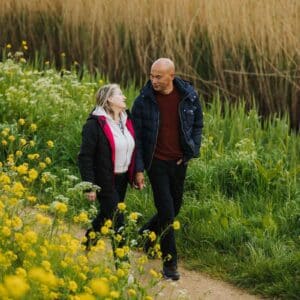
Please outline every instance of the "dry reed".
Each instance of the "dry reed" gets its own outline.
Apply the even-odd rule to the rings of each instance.
[[[108,75],[110,79],[124,82],[134,80],[140,85],[146,78],[151,64],[157,57],[166,56],[175,60],[178,74],[193,81],[207,100],[217,89],[225,97],[233,101],[241,97],[245,98],[250,107],[255,97],[262,114],[290,112],[293,127],[299,127],[300,117],[300,1],[294,0],[163,0],[126,0],[63,0],[0,0],[0,33],[2,46],[9,42],[16,47],[22,39],[27,41],[31,49],[37,49],[45,56],[59,62],[61,52],[66,52],[69,62],[75,60],[87,65],[90,70],[97,70],[101,73]]]

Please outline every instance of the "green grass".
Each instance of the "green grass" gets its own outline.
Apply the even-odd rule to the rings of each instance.
[[[189,166],[185,188],[184,205],[178,218],[183,226],[177,235],[180,258],[189,266],[197,270],[202,270],[264,295],[286,299],[296,299],[300,293],[300,157],[300,136],[290,131],[289,121],[287,115],[281,118],[273,117],[262,123],[257,111],[253,109],[247,112],[243,104],[222,104],[217,94],[210,105],[204,105],[204,130],[201,157],[192,161]],[[23,118],[38,125],[39,138],[34,150],[39,151],[47,140],[53,140],[55,144],[51,157],[54,162],[51,171],[59,176],[60,180],[57,193],[64,190],[64,175],[58,170],[67,167],[72,174],[78,175],[76,160],[80,145],[82,125],[94,104],[94,93],[100,85],[99,78],[92,78],[86,73],[80,82],[74,72],[65,72],[64,76],[50,68],[43,71],[37,71],[27,64],[17,64],[10,60],[0,63],[0,115],[1,129]],[[143,222],[154,212],[151,190],[149,184],[143,192],[128,190],[127,203],[130,209],[143,213]],[[123,87],[130,107],[138,91],[132,86]],[[8,148],[0,146],[0,162],[4,159]],[[85,204],[81,201],[73,205],[77,211]]]

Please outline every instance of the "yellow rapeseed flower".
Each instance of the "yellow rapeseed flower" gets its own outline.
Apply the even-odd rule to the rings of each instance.
[[[149,234],[149,237],[152,242],[156,240],[157,237],[155,232],[153,231],[152,230]]]
[[[23,154],[24,153],[20,150],[17,150],[16,153],[16,157],[21,157]]]
[[[105,221],[105,226],[109,228],[113,227],[112,226],[112,220],[109,219]]]
[[[125,256],[125,252],[123,248],[116,248],[115,253],[117,257],[122,258]]]
[[[35,141],[33,140],[32,139],[29,143],[30,146],[33,147],[35,146]]]
[[[35,196],[30,196],[30,195],[26,197],[27,200],[32,203],[35,203],[37,199]]]
[[[8,137],[9,141],[13,142],[13,140],[14,142],[16,138],[14,137],[16,136],[11,135]]]
[[[22,41],[22,46],[23,46],[27,45],[27,41],[25,40]]]
[[[137,221],[138,217],[138,213],[136,212],[132,212],[131,214],[130,212],[129,219],[132,221]]]
[[[34,169],[33,168],[28,171],[28,176],[30,180],[30,182],[35,181],[33,180],[37,179],[38,175],[38,172]]]
[[[124,211],[126,208],[126,204],[124,202],[120,202],[119,204],[118,202],[118,208],[120,211]]]
[[[31,132],[35,132],[37,129],[37,125],[34,123],[32,123],[29,128]]]
[[[14,299],[19,299],[23,297],[27,292],[29,290],[29,286],[24,278],[14,275],[9,275],[4,278],[4,285],[10,297]]]
[[[17,171],[19,175],[26,175],[28,171],[28,164],[26,163],[23,164],[16,167],[16,171]]]
[[[48,157],[45,158],[45,163],[49,165],[49,163],[50,165],[52,161],[51,160],[51,159]]]
[[[26,145],[27,141],[25,140],[27,139],[21,138],[19,141],[20,146],[22,146]]]
[[[87,293],[82,293],[75,296],[77,297],[74,299],[79,300],[93,300],[97,299],[92,295]]]
[[[7,45],[6,43],[6,48],[9,49],[13,48],[12,47],[12,46],[9,42]]]
[[[23,126],[25,123],[25,119],[21,118],[18,120],[18,124],[21,126]]]
[[[4,138],[1,142],[2,145],[5,146],[8,144],[6,140]]]
[[[54,274],[52,272],[48,272],[46,271],[42,268],[38,267],[33,267],[35,268],[30,269],[28,273],[28,278],[35,282],[39,282],[44,285],[47,286],[52,287],[56,287],[58,283],[58,281]]]
[[[111,291],[110,293],[110,297],[114,299],[118,299],[120,297],[120,293],[117,291]]]
[[[25,187],[23,186],[21,182],[15,182],[12,187],[11,190],[16,196],[21,197],[25,191]]]
[[[70,291],[75,292],[76,292],[76,291],[78,287],[77,283],[74,281],[70,281],[68,287]]]
[[[101,229],[101,234],[105,235],[109,233],[109,228],[106,226],[102,226]]]
[[[0,183],[5,184],[9,184],[11,183],[11,179],[10,178],[7,174],[3,173],[1,174],[0,175]]]
[[[109,286],[107,282],[101,278],[95,278],[90,281],[90,286],[92,290],[97,296],[104,297],[108,295],[109,293]]]
[[[3,226],[1,232],[5,237],[9,237],[11,235],[11,231],[9,227],[7,226]]]
[[[54,142],[50,140],[48,140],[47,143],[47,147],[49,148],[53,148],[54,146]]]
[[[135,297],[136,295],[136,291],[135,290],[131,288],[132,289],[128,289],[127,292],[128,296],[131,297]]]
[[[179,230],[180,228],[180,222],[179,221],[175,221],[174,220],[173,225],[174,230]]]
[[[42,162],[39,162],[39,168],[42,169],[42,170],[46,168],[46,163]]]

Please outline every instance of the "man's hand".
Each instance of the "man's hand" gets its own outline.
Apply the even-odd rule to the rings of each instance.
[[[143,172],[137,172],[135,176],[135,184],[138,189],[141,190],[145,187],[145,181]]]
[[[89,202],[90,200],[91,202],[96,200],[97,196],[96,197],[96,192],[92,191],[90,192],[85,193],[86,196]]]

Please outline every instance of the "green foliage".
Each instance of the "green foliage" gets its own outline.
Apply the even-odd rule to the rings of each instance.
[[[187,176],[183,208],[178,217],[182,226],[177,235],[179,253],[193,268],[202,269],[265,295],[292,299],[296,299],[300,292],[299,288],[300,234],[300,136],[290,131],[288,118],[284,115],[281,119],[274,116],[263,123],[255,109],[246,112],[244,103],[232,105],[227,102],[223,106],[217,94],[210,105],[204,105],[204,130],[200,158],[190,161]],[[0,64],[0,102],[1,142],[0,161],[4,160],[11,143],[8,139],[9,134],[2,135],[3,128],[10,127],[10,133],[16,133],[18,119],[23,118],[37,125],[39,136],[33,148],[27,147],[23,152],[27,154],[37,152],[43,148],[49,140],[53,140],[55,146],[49,154],[54,164],[48,166],[51,173],[58,177],[59,185],[70,194],[69,198],[73,201],[74,212],[70,212],[70,216],[85,206],[83,199],[74,195],[75,191],[69,190],[71,174],[78,175],[76,159],[81,139],[80,134],[83,123],[94,104],[94,92],[104,82],[93,79],[87,74],[79,81],[75,72],[64,72],[62,76],[50,68],[40,71],[34,70],[25,63],[16,63],[11,59]],[[143,213],[140,223],[155,212],[149,182],[143,192],[129,189],[126,201],[128,208]],[[124,89],[130,107],[138,92],[132,85]],[[62,193],[48,183],[52,197],[58,197]],[[34,141],[34,134],[29,132],[29,124],[25,124],[23,130]],[[14,143],[23,138],[21,133]],[[3,139],[7,141],[7,146],[2,144]],[[45,202],[51,199],[45,195]],[[63,170],[66,166],[70,171]]]

